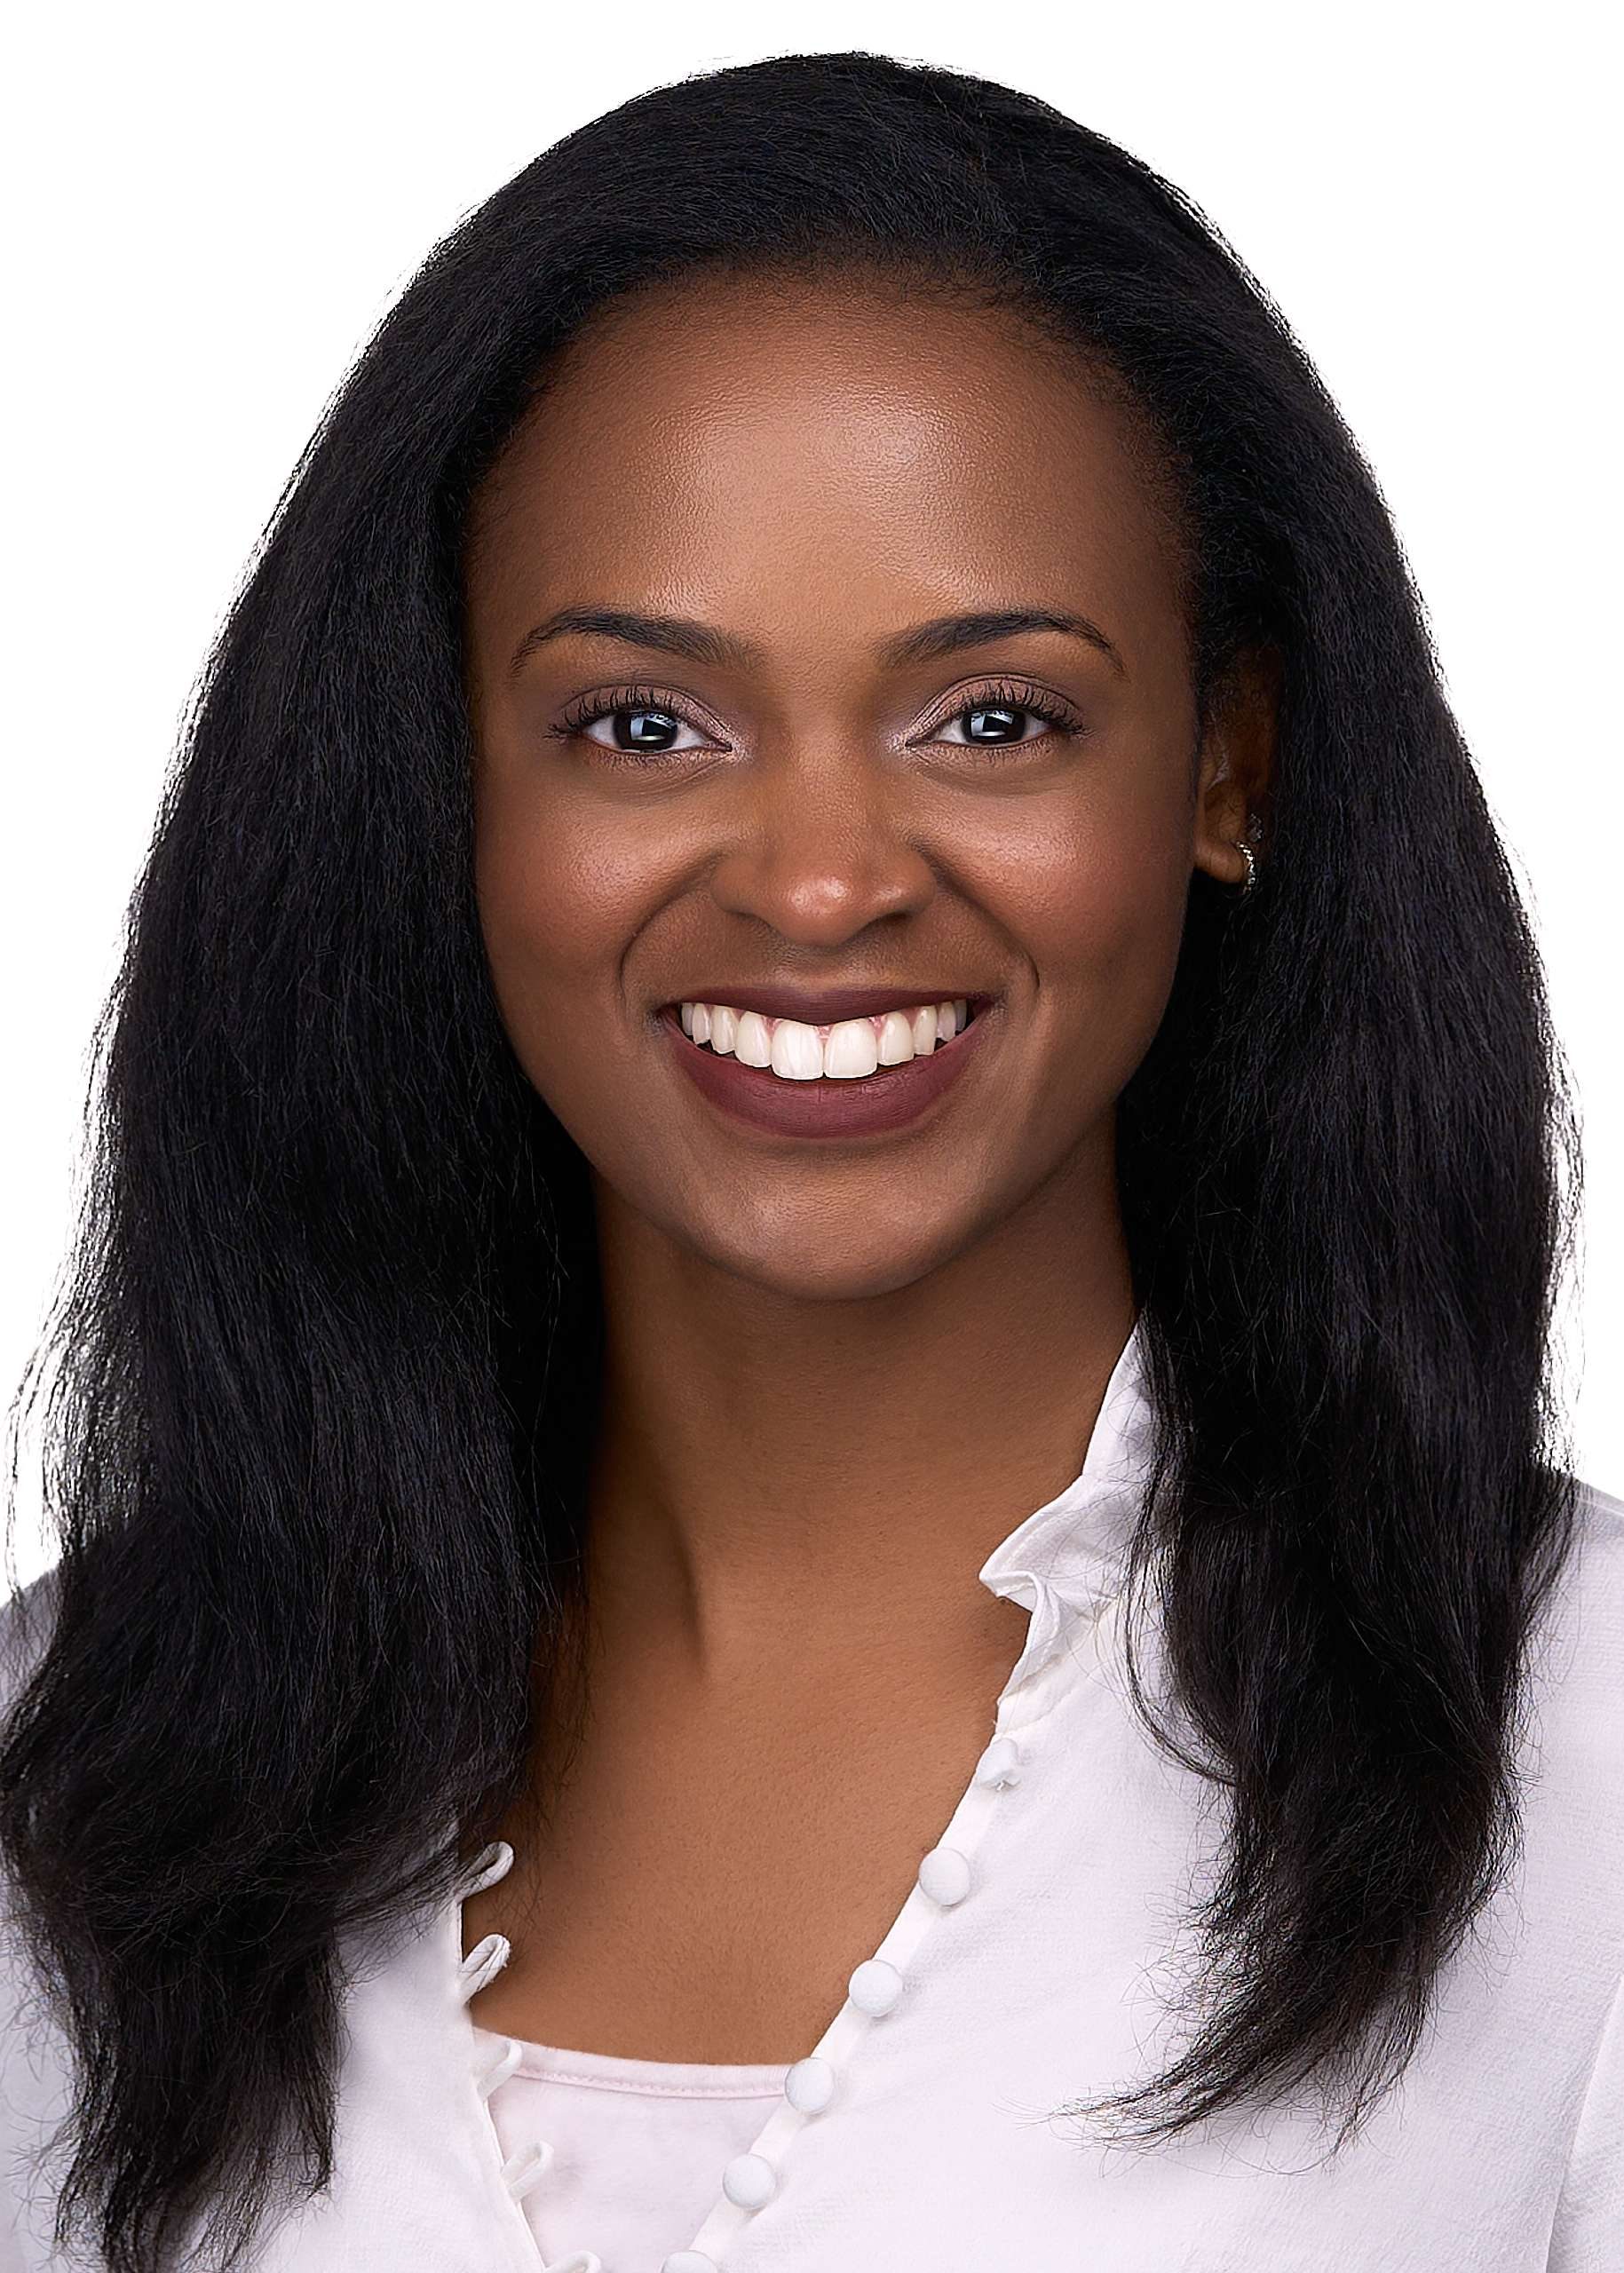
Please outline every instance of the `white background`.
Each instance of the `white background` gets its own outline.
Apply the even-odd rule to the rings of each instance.
[[[274,7],[36,8],[13,37],[5,165],[12,345],[0,373],[10,448],[5,617],[10,641],[0,906],[8,1107],[0,1119],[0,1402],[13,1396],[62,1259],[74,1199],[89,1045],[193,677],[288,472],[352,356],[435,240],[550,142],[644,88],[764,53],[858,47],[974,70],[1032,91],[1123,144],[1192,194],[1271,293],[1321,371],[1378,475],[1428,606],[1452,697],[1533,905],[1586,1127],[1588,1204],[1581,1268],[1565,1296],[1561,1341],[1580,1473],[1624,1494],[1624,1088],[1619,1053],[1620,756],[1614,683],[1620,508],[1612,142],[1616,88],[1601,9],[1446,5],[1070,4],[1059,10],[903,5],[563,10],[468,0],[432,7],[282,0]],[[26,1435],[8,1589],[48,1562]]]

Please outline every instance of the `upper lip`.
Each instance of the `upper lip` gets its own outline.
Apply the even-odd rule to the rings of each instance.
[[[881,1015],[893,1010],[909,1010],[963,997],[972,1010],[979,1010],[991,997],[963,988],[920,986],[913,988],[851,987],[806,991],[786,986],[725,985],[713,988],[698,988],[673,1000],[717,1004],[812,1025]]]

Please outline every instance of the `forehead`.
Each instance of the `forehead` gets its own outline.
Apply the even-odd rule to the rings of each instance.
[[[1113,608],[1129,645],[1179,614],[1181,562],[1166,492],[1143,419],[1104,374],[1009,311],[868,278],[815,281],[707,276],[644,289],[606,307],[552,362],[543,392],[476,499],[470,523],[470,604],[499,614],[575,597],[669,601],[735,623],[820,593],[855,612],[865,596],[907,613],[1050,596]]]

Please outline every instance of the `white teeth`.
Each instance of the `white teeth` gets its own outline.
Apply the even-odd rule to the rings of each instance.
[[[816,1080],[823,1076],[823,1052],[817,1032],[812,1026],[788,1019],[778,1019],[772,1029],[770,1063],[772,1071],[781,1078],[796,1081]]]
[[[685,1002],[678,1006],[682,1028],[696,1044],[709,1044],[714,1054],[735,1056],[741,1064],[772,1071],[778,1078],[795,1081],[862,1079],[882,1068],[902,1065],[952,1040],[968,1023],[968,998],[955,998],[873,1017],[836,1021],[825,1027],[788,1018],[771,1018],[753,1011],[738,1011],[726,1005]]]
[[[876,1038],[872,1020],[866,1018],[838,1022],[831,1026],[823,1053],[825,1076],[838,1079],[861,1078],[875,1072],[879,1060]]]
[[[765,1020],[760,1014],[748,1010],[739,1015],[733,1053],[741,1063],[762,1068],[769,1066],[772,1059],[771,1034]]]

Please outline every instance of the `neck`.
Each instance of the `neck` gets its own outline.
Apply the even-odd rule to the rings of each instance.
[[[1113,1177],[1060,1177],[990,1234],[908,1286],[855,1302],[801,1300],[710,1266],[602,1187],[598,1199],[606,1330],[602,1400],[589,1502],[588,1567],[595,1626],[610,1637],[634,1633],[706,1669],[782,1650],[848,1656],[868,1640],[895,1653],[900,1603],[922,1658],[939,1659],[945,1645],[975,1646],[1010,1616],[977,1580],[981,1564],[1011,1529],[1077,1476],[1110,1374],[1131,1331],[1135,1307]]]

